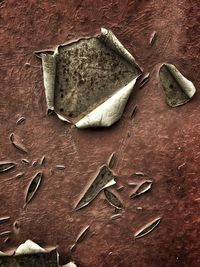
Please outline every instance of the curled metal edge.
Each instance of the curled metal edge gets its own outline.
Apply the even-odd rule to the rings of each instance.
[[[108,99],[80,120],[75,124],[77,128],[99,127],[109,127],[120,119],[123,113],[125,106],[132,91],[136,82],[137,77],[122,88]]]
[[[171,74],[172,75],[173,75],[176,81],[180,86],[184,93],[187,95],[188,99],[188,100],[181,103],[177,105],[172,105],[167,101],[170,106],[174,107],[186,104],[195,94],[196,93],[196,89],[193,83],[184,76],[173,64],[165,63],[163,63],[160,67],[159,72],[159,76],[163,67],[166,67]],[[161,81],[161,78],[160,79]],[[162,85],[162,82],[161,83]]]
[[[113,32],[104,28],[101,28],[101,34],[93,36],[103,42],[103,43],[122,57],[132,65],[138,69],[138,74],[135,79],[121,89],[108,99],[102,104],[92,111],[90,112],[75,124],[77,128],[98,127],[106,127],[110,126],[114,123],[121,118],[123,111],[121,111],[125,106],[129,97],[131,92],[126,94],[128,95],[126,101],[122,100],[123,105],[118,105],[120,108],[117,118],[113,118],[113,122],[109,123],[105,122],[105,123],[96,124],[95,122],[89,124],[85,122],[86,118],[94,111],[96,113],[97,108],[106,103],[106,105],[116,104],[112,101],[117,97],[113,97],[121,90],[127,91],[127,87],[141,75],[142,70],[137,63],[135,59],[122,44],[113,33]],[[42,59],[43,74],[43,78],[47,107],[47,114],[52,114],[50,113],[55,112],[59,119],[67,122],[72,124],[72,122],[68,119],[54,110],[54,95],[55,87],[56,65],[56,59],[59,53],[59,47],[68,45],[81,41],[79,40],[89,39],[93,37],[84,37],[78,39],[71,42],[67,42],[56,47],[54,52],[52,55],[52,50],[44,50],[33,52],[36,56]],[[115,110],[111,106],[111,110]],[[83,122],[84,126],[81,126]],[[108,102],[108,100],[112,100]],[[85,125],[88,124],[88,126]]]
[[[30,255],[44,253],[49,253],[53,251],[53,250],[57,250],[56,246],[51,248],[45,249],[41,247],[37,244],[31,240],[26,240],[25,242],[18,246],[14,253],[5,253],[0,251],[0,257],[11,256],[9,257],[24,255]],[[59,265],[59,254],[57,251],[57,261],[58,267],[77,267],[77,265],[73,262],[72,261],[64,265]]]

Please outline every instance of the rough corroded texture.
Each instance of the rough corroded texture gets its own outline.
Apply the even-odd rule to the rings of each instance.
[[[10,238],[0,237],[0,250],[14,249],[27,239],[31,239],[41,246],[52,246],[57,245],[63,262],[70,259],[76,262],[79,267],[121,267],[159,267],[163,266],[190,267],[200,266],[199,245],[199,210],[200,206],[198,174],[200,170],[199,138],[200,126],[199,116],[200,110],[199,83],[200,71],[199,55],[200,13],[199,1],[175,0],[101,1],[66,1],[40,0],[20,1],[1,1],[1,80],[0,103],[1,129],[0,136],[0,157],[2,161],[12,161],[17,163],[16,168],[0,175],[0,217],[11,216],[11,220],[0,225],[0,232],[12,230]],[[111,128],[98,130],[79,130],[64,123],[53,116],[45,116],[46,111],[41,64],[33,55],[33,51],[47,48],[83,36],[90,36],[97,32],[101,26],[111,29],[134,56],[145,72],[150,72],[151,80],[140,90],[136,90],[130,99],[122,119]],[[114,213],[113,209],[104,199],[104,195],[100,194],[90,205],[78,211],[72,210],[100,168],[109,158],[114,150],[116,154],[116,160],[113,170],[118,177],[116,188],[123,184],[124,190],[118,192],[125,207],[122,217],[111,221],[110,216]],[[164,95],[158,81],[159,64],[165,62],[174,64],[188,79],[192,80],[198,92],[193,100],[181,107],[172,109],[166,105]],[[127,183],[141,181],[142,177],[132,175],[137,171],[143,171],[153,183],[152,189],[136,199],[128,198],[134,190]],[[33,176],[41,170],[44,174],[44,179],[34,199],[23,209],[27,188]],[[134,241],[134,233],[156,217],[162,217],[161,224],[148,235]],[[8,135],[13,132],[18,135],[29,152],[25,156],[11,145]],[[93,234],[84,239],[70,254],[69,249],[82,229],[88,225]],[[45,154],[46,160],[42,166],[21,163],[21,159],[26,158],[31,162],[41,158]],[[148,45],[153,30],[159,34],[153,46]],[[133,120],[128,119],[136,103],[139,110]],[[25,121],[18,126],[16,122],[20,116],[26,117]],[[25,172],[23,177],[16,179],[15,174]],[[55,168],[57,164],[67,166],[62,170]]]

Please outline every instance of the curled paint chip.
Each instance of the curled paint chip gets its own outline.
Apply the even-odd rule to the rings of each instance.
[[[38,253],[46,253],[47,251],[39,246],[39,245],[34,242],[30,240],[27,240],[26,242],[22,244],[17,248],[15,252],[15,256],[18,255],[37,254]]]
[[[160,80],[162,86],[165,94],[166,96],[167,104],[172,107],[176,107],[187,103],[194,95],[196,91],[195,87],[192,82],[185,78],[174,65],[165,63],[161,67],[159,72]]]
[[[112,174],[112,172],[108,169],[106,165],[105,165],[101,167],[96,177],[87,190],[81,199],[78,203],[75,208],[75,210],[78,210],[89,204],[100,192],[102,190],[116,183],[115,180],[116,177]]]
[[[161,218],[157,218],[155,219],[146,225],[141,229],[137,232],[135,233],[134,237],[136,238],[140,238],[148,234],[154,230],[160,223],[161,222]]]
[[[3,172],[5,172],[15,167],[17,165],[13,162],[0,162],[0,173]]]
[[[75,124],[78,128],[97,127],[108,127],[120,119],[128,99],[132,91],[137,78],[142,74],[141,70],[134,58],[125,48],[111,31],[102,28],[101,33],[97,36],[87,38],[83,38],[68,44],[61,45],[56,48],[55,52],[45,51],[35,52],[42,59],[43,75],[47,107],[49,111],[54,111],[60,119]]]

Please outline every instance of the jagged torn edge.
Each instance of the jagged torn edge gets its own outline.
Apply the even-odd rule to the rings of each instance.
[[[27,240],[27,241],[19,246],[15,251],[13,255],[7,254],[0,251],[0,256],[14,256],[25,255],[29,255],[43,253],[48,253],[56,249],[54,248],[48,249],[44,249],[34,242],[30,240]],[[70,262],[64,265],[60,266],[59,263],[59,255],[57,251],[57,262],[59,267],[77,267],[77,266],[74,262]]]
[[[119,90],[108,99],[102,104],[90,112],[75,124],[77,128],[100,127],[109,127],[120,119],[123,113],[125,106],[132,91],[134,87],[136,80],[140,75],[139,73],[131,82],[124,87]],[[34,53],[42,59],[43,75],[45,91],[48,113],[54,112],[54,93],[55,87],[56,65],[56,59],[59,53],[58,46],[55,50],[53,54],[49,52],[53,51],[39,51]],[[142,72],[135,59],[126,49],[117,38],[111,31],[101,27],[101,33],[98,37],[102,42],[113,50],[141,72]],[[72,123],[71,121],[61,115],[56,113],[59,119]],[[64,44],[60,46],[68,45]]]

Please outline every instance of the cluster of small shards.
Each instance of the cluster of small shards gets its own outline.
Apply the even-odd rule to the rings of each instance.
[[[116,154],[112,153],[109,159],[108,164],[103,165],[100,169],[97,175],[94,180],[87,189],[83,196],[77,204],[74,210],[78,210],[83,208],[92,202],[98,194],[103,191],[106,200],[111,206],[115,208],[115,214],[111,215],[111,219],[114,220],[121,218],[125,209],[124,205],[121,200],[119,194],[124,188],[123,186],[120,186],[115,190],[119,192],[112,191],[107,188],[117,183],[116,182],[117,177],[113,174],[112,167],[114,166],[116,158]],[[132,183],[128,184],[133,187],[133,184],[135,188],[133,192],[130,196],[130,199],[134,199],[144,194],[150,190],[154,181],[145,178],[146,175],[142,172],[135,172],[135,175],[143,178],[138,184]],[[161,218],[157,216],[153,221],[149,222],[142,227],[139,231],[135,232],[134,237],[135,239],[140,238],[148,234],[152,231],[160,224]],[[89,225],[79,234],[75,243],[72,248],[86,237],[89,232]],[[142,207],[138,207],[138,209],[142,209]]]
[[[31,240],[27,240],[24,244],[22,244],[14,251],[9,251],[8,253],[4,253],[0,251],[0,266],[10,267],[17,266],[34,266],[41,267],[45,266],[52,267],[59,267],[59,255],[56,247],[46,249],[42,248]],[[3,179],[0,183],[15,179],[21,179],[25,176],[25,172],[17,172],[17,168],[21,163],[25,167],[31,167],[37,169],[37,167],[40,167],[45,164],[46,159],[45,155],[44,155],[37,159],[30,160],[28,156],[29,152],[28,148],[24,146],[23,142],[20,139],[15,133],[11,133],[9,137],[11,145],[13,146],[15,150],[19,152],[22,156],[19,162],[14,162],[8,161],[0,162],[0,176],[14,169],[16,171],[13,177],[7,179],[7,180]],[[24,201],[24,208],[33,200],[36,194],[42,183],[44,176],[42,171],[35,171],[35,174],[27,186],[27,190]],[[13,233],[18,230],[20,226],[17,220],[13,224],[13,230],[8,230],[0,232],[0,237],[4,239],[3,243],[9,243],[10,240]],[[4,226],[5,230],[6,225],[10,224],[11,218],[10,216],[4,216],[0,218],[0,225]],[[76,264],[74,262],[70,262],[62,267],[76,267]],[[66,166],[62,165],[56,165],[54,169],[60,170],[64,170]],[[18,125],[22,123],[26,120],[25,117],[20,117],[16,123]]]

